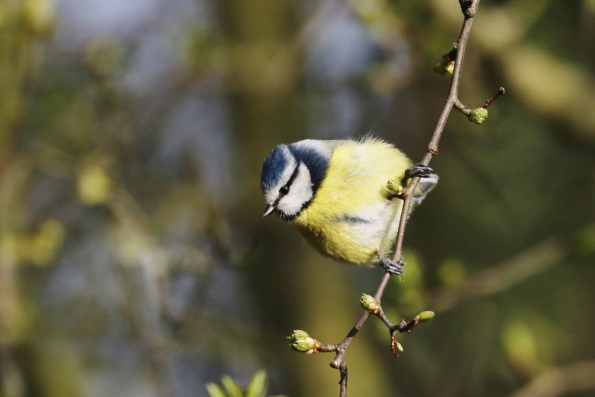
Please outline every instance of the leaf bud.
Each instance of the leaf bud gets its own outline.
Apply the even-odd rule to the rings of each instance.
[[[454,70],[456,55],[457,53],[455,48],[449,52],[442,55],[435,63],[433,67],[433,71],[438,74],[443,75],[447,73],[453,74]]]
[[[380,308],[380,304],[379,303],[373,296],[363,293],[360,299],[360,302],[363,308],[374,314],[378,312]]]
[[[318,342],[309,336],[308,333],[302,330],[294,330],[292,335],[286,338],[290,341],[289,346],[296,351],[303,352],[308,354],[317,353],[316,346],[317,348]]]
[[[473,110],[472,110],[468,117],[469,120],[474,123],[479,125],[484,123],[487,120],[488,116],[488,110],[484,108],[478,108]]]
[[[434,312],[430,311],[424,311],[420,313],[419,313],[418,317],[420,322],[424,321],[428,321],[434,318],[435,314]]]
[[[389,179],[386,185],[387,189],[398,194],[402,194],[403,192],[403,188],[401,184],[395,180],[391,179]]]
[[[398,351],[402,352],[404,351],[403,347],[401,343],[395,340],[395,344]]]

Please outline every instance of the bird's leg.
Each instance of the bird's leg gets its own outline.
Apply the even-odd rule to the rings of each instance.
[[[429,177],[434,174],[434,170],[427,166],[422,163],[418,163],[405,170],[404,177],[402,183],[405,187],[405,182],[410,179],[416,176],[423,178]]]
[[[404,273],[403,263],[400,261],[396,262],[389,258],[382,257],[379,251],[380,250],[376,250],[379,260],[379,265],[388,273],[392,275],[400,275]]]

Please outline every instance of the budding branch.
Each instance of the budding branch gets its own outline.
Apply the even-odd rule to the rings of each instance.
[[[421,163],[427,166],[434,155],[438,154],[438,144],[450,113],[453,108],[468,116],[473,112],[469,107],[464,105],[458,98],[458,90],[460,83],[463,61],[470,31],[480,0],[459,0],[464,19],[461,31],[454,49],[449,54],[456,55],[449,91],[426,152]],[[371,314],[375,315],[380,318],[389,330],[391,337],[391,350],[396,357],[401,348],[395,337],[396,332],[410,332],[420,320],[420,314],[408,322],[403,320],[395,326],[388,320],[383,311],[380,302],[391,275],[387,271],[382,278],[374,296],[378,307],[373,310],[365,310],[342,342],[336,345],[326,345],[316,341],[316,348],[314,352],[335,352],[336,354],[330,366],[340,371],[340,397],[345,397],[347,393],[347,387],[348,371],[344,356],[348,346]],[[408,215],[411,207],[413,195],[420,178],[417,176],[412,178],[411,182],[403,191],[401,196],[404,201],[392,259],[394,262],[401,263],[403,259],[403,242]],[[501,87],[496,95],[485,102],[481,108],[485,109],[504,92],[504,88]]]

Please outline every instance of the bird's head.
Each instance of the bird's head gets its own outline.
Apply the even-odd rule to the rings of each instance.
[[[275,212],[283,219],[291,220],[298,216],[302,210],[306,208],[314,198],[315,194],[326,174],[331,150],[320,141],[306,140],[289,145],[279,145],[267,156],[264,162],[261,177],[261,188],[264,194],[267,205],[263,217]]]

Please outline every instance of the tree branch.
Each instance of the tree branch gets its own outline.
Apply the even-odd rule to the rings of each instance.
[[[527,249],[499,265],[474,273],[461,284],[440,289],[434,293],[431,302],[432,309],[438,312],[448,310],[467,299],[495,294],[505,290],[518,283],[553,266],[562,262],[568,255],[569,249],[566,242],[558,238],[551,237]]]
[[[335,352],[335,357],[329,365],[340,371],[340,397],[345,397],[347,393],[347,385],[348,369],[344,357],[346,351],[349,345],[370,315],[373,314],[380,318],[387,327],[391,335],[391,350],[396,357],[398,355],[397,350],[402,350],[400,343],[396,341],[395,336],[397,332],[409,332],[421,321],[427,320],[433,317],[433,312],[423,312],[416,316],[410,321],[401,320],[398,325],[393,325],[384,314],[380,303],[390,277],[390,273],[386,272],[382,278],[373,298],[366,295],[366,304],[362,296],[362,304],[367,310],[362,314],[341,343],[337,345],[325,345],[314,339],[303,331],[294,331],[293,335],[289,337],[291,346],[295,349],[306,353]],[[458,94],[465,51],[470,31],[480,0],[459,0],[464,19],[459,37],[455,45],[455,49],[448,54],[456,55],[453,73],[448,94],[435,128],[432,137],[422,161],[423,165],[428,165],[433,156],[438,154],[438,145],[450,113],[453,107],[469,116],[473,111],[459,101]],[[403,244],[406,225],[412,203],[414,193],[420,178],[414,176],[408,186],[401,191],[399,195],[404,200],[392,260],[400,264],[403,259]],[[494,97],[486,102],[483,108],[484,109],[503,93],[503,88]]]
[[[564,395],[573,392],[587,391],[595,389],[595,360],[572,363],[564,367],[550,369],[537,376],[524,387],[513,394],[511,397],[530,397],[534,396],[547,397],[555,397]]]
[[[455,64],[448,95],[434,131],[426,153],[423,158],[422,163],[428,165],[433,156],[438,153],[438,145],[451,110],[458,100],[458,91],[462,70],[463,60],[470,31],[480,0],[458,0],[465,18],[456,44],[457,52]],[[405,190],[403,206],[395,244],[395,248],[392,260],[400,263],[403,259],[402,251],[406,225],[414,193],[420,178],[415,176]],[[369,315],[367,311],[362,314],[357,322],[340,345],[341,349],[331,363],[332,368],[346,368],[341,370],[340,397],[347,396],[347,366],[344,360],[344,354],[349,344],[367,319]],[[391,274],[385,273],[373,297],[380,303]]]

